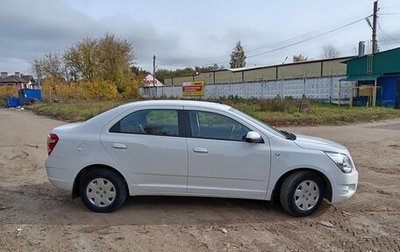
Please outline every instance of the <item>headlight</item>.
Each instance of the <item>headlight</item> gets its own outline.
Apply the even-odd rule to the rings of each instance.
[[[353,165],[349,157],[345,154],[333,152],[325,152],[328,156],[337,166],[342,172],[347,173],[351,173],[353,168]]]

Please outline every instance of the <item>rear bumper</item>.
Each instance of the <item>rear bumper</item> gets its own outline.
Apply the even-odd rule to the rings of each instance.
[[[67,191],[72,191],[73,187],[74,176],[73,175],[71,170],[52,167],[46,166],[46,170],[49,181],[56,187]]]
[[[357,188],[358,182],[358,172],[354,169],[352,173],[348,174],[344,174],[336,179],[335,184],[332,185],[332,199],[331,203],[337,203],[345,200],[348,199],[353,196]]]

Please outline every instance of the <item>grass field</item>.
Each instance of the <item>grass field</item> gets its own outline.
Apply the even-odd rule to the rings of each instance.
[[[354,122],[366,122],[394,118],[400,118],[400,110],[396,109],[391,109],[378,107],[374,109],[365,107],[358,107],[340,106],[319,102],[309,101],[310,107],[309,112],[299,112],[299,100],[291,99],[254,100],[232,99],[225,99],[220,102],[230,105],[259,119],[272,125],[278,126],[299,125],[317,125],[324,124],[337,125]],[[39,103],[29,106],[35,113],[66,121],[72,122],[86,120],[102,112],[122,104],[129,102],[128,100],[120,101],[99,101],[67,103]]]

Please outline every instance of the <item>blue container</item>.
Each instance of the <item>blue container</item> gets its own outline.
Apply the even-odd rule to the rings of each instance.
[[[10,107],[16,107],[20,106],[20,100],[18,98],[14,97],[9,97],[11,98],[7,98],[7,106]]]
[[[19,92],[19,94],[21,101],[22,104],[28,103],[34,101],[42,101],[42,97],[41,90],[39,89],[21,89]]]

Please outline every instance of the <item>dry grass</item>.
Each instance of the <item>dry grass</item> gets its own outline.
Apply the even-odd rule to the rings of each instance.
[[[18,87],[14,86],[3,86],[1,87],[0,88],[0,106],[6,106],[6,99],[10,97],[18,97]]]
[[[400,110],[397,109],[379,108],[354,107],[333,105],[320,102],[310,102],[310,110],[307,112],[299,112],[299,100],[294,99],[276,100],[261,100],[225,99],[220,102],[228,104],[255,117],[272,125],[280,126],[297,125],[315,125],[326,124],[335,125],[356,122],[365,122],[400,117]],[[70,103],[40,103],[32,105],[31,107],[35,113],[52,117],[58,119],[72,122],[86,120],[102,112],[133,100],[118,100],[116,101],[90,101]]]

